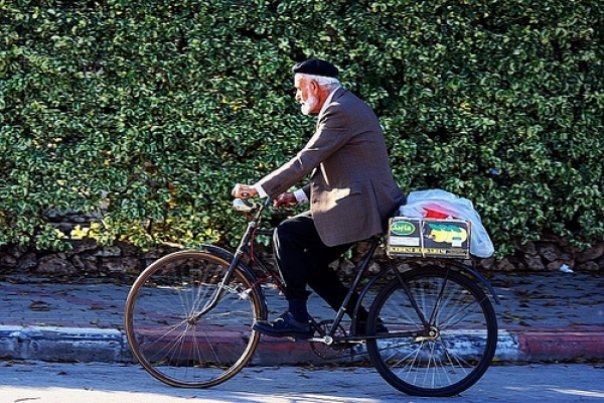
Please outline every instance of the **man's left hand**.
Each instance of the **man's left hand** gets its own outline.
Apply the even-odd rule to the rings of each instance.
[[[290,192],[286,192],[281,194],[273,201],[273,203],[274,207],[278,208],[282,207],[286,207],[293,206],[297,204],[297,201],[295,196],[294,193]]]

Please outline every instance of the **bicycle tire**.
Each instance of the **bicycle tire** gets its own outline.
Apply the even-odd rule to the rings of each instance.
[[[200,311],[210,299],[227,270],[230,262],[224,257],[211,253],[196,251],[184,251],[170,254],[156,261],[143,271],[134,283],[127,298],[125,313],[125,326],[128,342],[134,355],[145,370],[157,379],[171,386],[194,388],[207,388],[224,382],[239,372],[252,358],[259,341],[259,334],[251,329],[252,323],[261,316],[261,298],[244,272],[236,268],[217,305],[198,320],[194,319],[194,313]]]
[[[381,376],[393,387],[409,395],[432,397],[454,396],[469,388],[479,380],[488,368],[494,355],[497,342],[497,319],[493,307],[485,293],[473,280],[458,272],[441,268],[431,267],[401,273],[402,281],[408,285],[411,295],[429,323],[429,330],[425,329],[405,288],[398,279],[394,279],[379,292],[371,307],[367,327],[368,334],[374,335],[379,318],[390,332],[416,331],[422,335],[391,338],[368,339],[367,346],[370,360]]]

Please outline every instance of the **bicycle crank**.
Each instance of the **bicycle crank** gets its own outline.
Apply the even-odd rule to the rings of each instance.
[[[333,321],[331,320],[325,320],[317,324],[319,329],[315,329],[315,333],[319,333],[319,336],[309,339],[310,346],[313,352],[318,356],[324,359],[330,360],[337,359],[352,355],[352,350],[353,344],[347,343],[337,343],[333,337],[326,333],[331,330]],[[336,339],[347,336],[346,330],[340,325],[337,325],[334,335]]]

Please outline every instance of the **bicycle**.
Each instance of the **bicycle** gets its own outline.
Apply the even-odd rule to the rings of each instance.
[[[494,355],[497,341],[497,325],[496,314],[484,288],[498,301],[496,295],[487,280],[472,267],[460,261],[447,261],[444,267],[432,266],[402,271],[393,264],[387,264],[363,286],[359,286],[381,241],[380,236],[368,240],[369,248],[356,269],[348,295],[332,320],[323,321],[309,320],[315,335],[308,339],[317,355],[337,354],[359,345],[365,345],[371,363],[382,377],[393,387],[409,395],[440,397],[459,394],[479,380],[488,368]],[[278,270],[264,262],[254,249],[258,235],[272,236],[272,230],[261,229],[262,213],[272,202],[268,199],[262,204],[250,204],[240,201],[237,209],[247,214],[248,225],[234,254],[217,246],[205,245],[196,250],[174,252],[156,261],[143,271],[133,284],[127,299],[125,313],[125,327],[128,341],[134,355],[140,363],[152,376],[169,385],[180,387],[205,388],[219,384],[233,377],[249,363],[259,343],[260,334],[251,329],[255,320],[267,320],[266,286],[272,284],[281,291],[284,286]],[[373,288],[380,288],[371,305],[364,329],[355,320],[356,312]],[[349,332],[342,325],[345,309],[356,288],[361,288]],[[237,343],[223,344],[225,334],[236,335]]]

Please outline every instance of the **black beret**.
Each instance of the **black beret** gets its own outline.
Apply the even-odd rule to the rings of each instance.
[[[323,60],[315,59],[311,59],[298,63],[292,68],[293,73],[300,73],[330,77],[337,78],[339,71],[335,66],[328,62]]]

